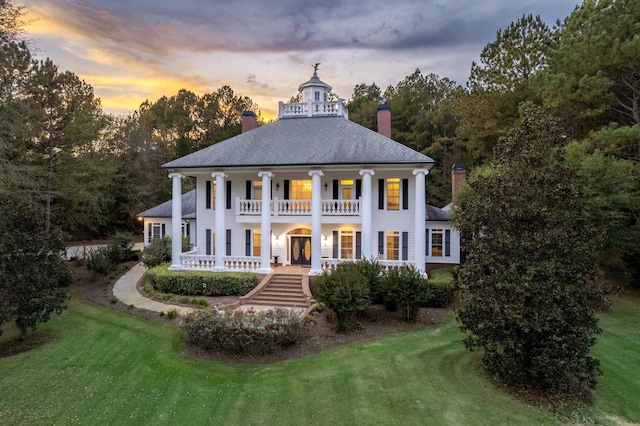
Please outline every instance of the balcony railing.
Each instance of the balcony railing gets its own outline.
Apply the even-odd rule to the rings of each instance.
[[[182,269],[189,270],[212,271],[216,265],[215,262],[215,256],[198,254],[196,251],[182,253],[180,257]],[[226,256],[223,258],[224,264],[224,270],[232,272],[255,272],[261,267],[261,261],[260,257],[250,256]]]
[[[311,101],[307,102],[289,103],[279,102],[279,118],[307,117],[322,116],[342,116],[348,119],[348,112],[341,99],[334,101],[315,102]]]
[[[312,200],[281,200],[274,198],[270,203],[269,209],[272,216],[311,216]],[[359,216],[361,213],[360,204],[360,200],[344,199],[334,199],[330,200],[322,200],[322,216]],[[258,216],[262,214],[262,200],[244,200],[236,197],[236,214],[246,216]]]

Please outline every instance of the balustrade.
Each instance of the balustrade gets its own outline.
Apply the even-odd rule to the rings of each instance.
[[[310,216],[312,200],[281,200],[274,198],[271,202],[269,207],[272,215],[277,216],[295,215],[302,216]],[[322,200],[322,215],[327,216],[359,216],[361,213],[360,204],[360,200],[344,199]],[[236,211],[238,215],[260,215],[262,211],[262,204],[261,200],[244,200],[236,198]]]

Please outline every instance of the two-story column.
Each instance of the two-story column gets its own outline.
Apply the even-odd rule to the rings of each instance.
[[[226,198],[225,193],[225,179],[226,175],[222,172],[214,172],[210,175],[215,178],[216,190],[215,221],[215,264],[214,271],[225,271],[224,258],[226,251],[226,242],[225,215],[225,202]]]
[[[311,268],[309,275],[322,275],[321,262],[322,225],[322,204],[321,177],[325,174],[320,170],[312,170],[307,173],[312,177],[312,205],[311,203],[312,221],[311,256]]]
[[[373,232],[372,225],[373,210],[372,203],[372,177],[375,173],[374,170],[368,169],[362,169],[359,173],[362,177],[362,190],[360,208],[361,208],[362,224],[361,244],[362,256],[365,259],[372,259],[372,236]]]
[[[425,178],[429,173],[429,169],[414,169],[413,174],[415,177],[415,226],[414,230],[415,240],[415,246],[414,250],[415,256],[415,264],[416,268],[424,273],[425,272],[426,242],[426,215],[425,192]]]
[[[182,234],[181,230],[182,218],[182,191],[181,180],[184,176],[179,173],[170,173],[168,178],[172,179],[172,248],[171,265],[168,269],[173,270],[178,270],[182,269],[180,257],[182,252]]]
[[[271,230],[271,211],[270,207],[271,195],[271,179],[274,175],[269,171],[262,171],[257,174],[262,178],[261,225],[261,264],[258,273],[262,273],[267,274],[273,272],[270,263],[271,240],[270,236]]]

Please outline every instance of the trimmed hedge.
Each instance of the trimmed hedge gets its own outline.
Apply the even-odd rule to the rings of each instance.
[[[429,307],[446,307],[451,303],[454,291],[453,276],[453,271],[448,268],[434,269],[430,274],[427,284],[429,288],[429,298],[420,306]]]
[[[148,270],[145,275],[152,285],[154,289],[160,292],[192,296],[241,296],[246,294],[254,288],[258,282],[258,275],[254,273],[218,273],[194,271],[168,271],[168,264],[164,264]]]
[[[245,312],[228,310],[218,313],[211,310],[200,309],[187,314],[184,318],[184,328],[190,340],[194,343],[206,349],[215,349],[235,352],[266,353],[272,352],[274,349],[287,347],[297,342],[304,332],[304,323],[301,315],[293,310],[276,308],[265,312],[256,312],[252,310]]]

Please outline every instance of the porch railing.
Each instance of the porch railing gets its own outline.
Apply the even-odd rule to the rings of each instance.
[[[321,267],[323,271],[331,271],[335,270],[337,266],[341,263],[358,261],[353,259],[343,259],[327,258],[323,258],[321,262]],[[394,270],[406,265],[413,264],[413,262],[405,261],[378,260],[379,265],[380,265],[383,272],[389,272],[390,270]]]
[[[194,251],[182,253],[180,257],[182,267],[186,270],[212,271],[216,267],[215,256],[198,254]],[[261,261],[260,257],[248,256],[226,256],[223,258],[224,264],[224,270],[232,272],[255,272],[261,267]]]
[[[272,216],[291,216],[295,215],[302,216],[311,216],[312,200],[281,200],[275,197],[270,203],[270,212]],[[357,216],[361,215],[360,200],[346,199],[333,199],[329,200],[322,200],[322,216]],[[236,215],[253,216],[261,215],[263,207],[261,200],[247,200],[236,198]]]

